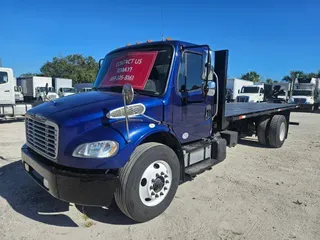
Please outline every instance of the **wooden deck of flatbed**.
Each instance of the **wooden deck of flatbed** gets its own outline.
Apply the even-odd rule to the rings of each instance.
[[[293,104],[288,104],[266,103],[226,103],[225,116],[227,119],[234,120],[238,120],[240,116],[246,116],[242,118],[246,118],[253,117],[257,116],[267,114],[274,112],[284,111],[286,110],[295,109],[297,105]]]

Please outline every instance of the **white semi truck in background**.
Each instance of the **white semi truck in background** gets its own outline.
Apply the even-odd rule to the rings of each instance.
[[[298,104],[300,108],[305,108],[311,110],[311,111],[318,110],[318,109],[320,105],[320,78],[298,78],[295,80],[294,89],[292,95],[293,96],[289,99],[289,103],[291,103]]]
[[[269,84],[258,82],[259,83],[255,83],[248,85],[243,86],[238,94],[236,101],[237,102],[249,102],[254,103],[265,102],[269,94],[270,95],[272,91],[272,86],[273,85]]]
[[[228,92],[227,98],[228,102],[234,102],[236,101],[239,94],[240,93],[243,86],[249,86],[255,84],[251,81],[241,79],[233,78],[229,78],[231,79],[227,79],[227,94]]]
[[[13,70],[10,68],[0,68],[0,119],[2,119],[6,117],[17,117],[24,116],[24,115],[28,110],[32,108],[32,105],[23,103],[17,104],[15,97],[15,93],[16,81],[14,77]]]

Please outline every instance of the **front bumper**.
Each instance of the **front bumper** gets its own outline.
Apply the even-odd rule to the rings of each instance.
[[[108,206],[111,204],[115,190],[118,186],[119,182],[117,175],[113,174],[94,173],[86,172],[87,173],[80,172],[75,169],[63,169],[62,166],[50,164],[50,161],[29,149],[25,144],[21,149],[22,163],[29,176],[43,188],[53,196],[64,201],[81,205],[94,206]]]
[[[310,104],[304,103],[306,104],[298,104],[299,108],[303,109],[307,109],[311,108],[314,104]]]

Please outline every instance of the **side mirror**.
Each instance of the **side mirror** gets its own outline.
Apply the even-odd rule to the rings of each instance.
[[[208,80],[211,81],[213,80],[213,69],[211,63],[211,50],[205,50],[203,56],[203,61],[202,59],[203,64],[202,77],[201,75],[202,80],[207,80],[207,76],[208,78]]]
[[[105,58],[99,60],[99,69],[100,69],[104,60],[104,59]]]
[[[49,92],[49,90],[48,83],[46,83],[45,90],[46,96]]]
[[[216,87],[216,83],[213,81],[208,81],[207,87],[204,81],[202,85],[202,91],[203,95],[208,96],[213,96],[215,95]]]
[[[240,89],[238,89],[238,93],[240,93]]]
[[[132,85],[128,83],[126,83],[123,87],[122,91],[122,95],[124,100],[125,105],[130,104],[132,103],[134,96],[134,91]]]

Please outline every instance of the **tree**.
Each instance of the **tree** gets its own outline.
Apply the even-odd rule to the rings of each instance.
[[[266,83],[271,84],[273,84],[274,81],[270,78],[267,78],[266,81]],[[275,80],[275,82],[276,82],[276,81]]]
[[[297,71],[290,71],[290,75],[288,75],[284,76],[282,80],[288,82],[292,82],[297,76],[302,77],[306,77],[306,73],[305,75],[304,72],[299,70]]]
[[[25,77],[40,76],[44,76],[44,74],[40,73],[32,73],[28,72],[28,73],[21,74],[20,77]]]
[[[47,62],[41,67],[40,71],[46,76],[51,77],[55,77],[68,78],[72,79],[74,83],[87,83],[92,82],[95,80],[98,70],[98,64],[94,58],[90,56],[85,57],[81,54],[75,54],[62,57],[54,57],[51,62]]]
[[[246,80],[248,80],[254,82],[259,82],[260,80],[260,75],[254,71],[249,71],[251,72],[248,72],[244,74],[241,75],[240,78]]]

